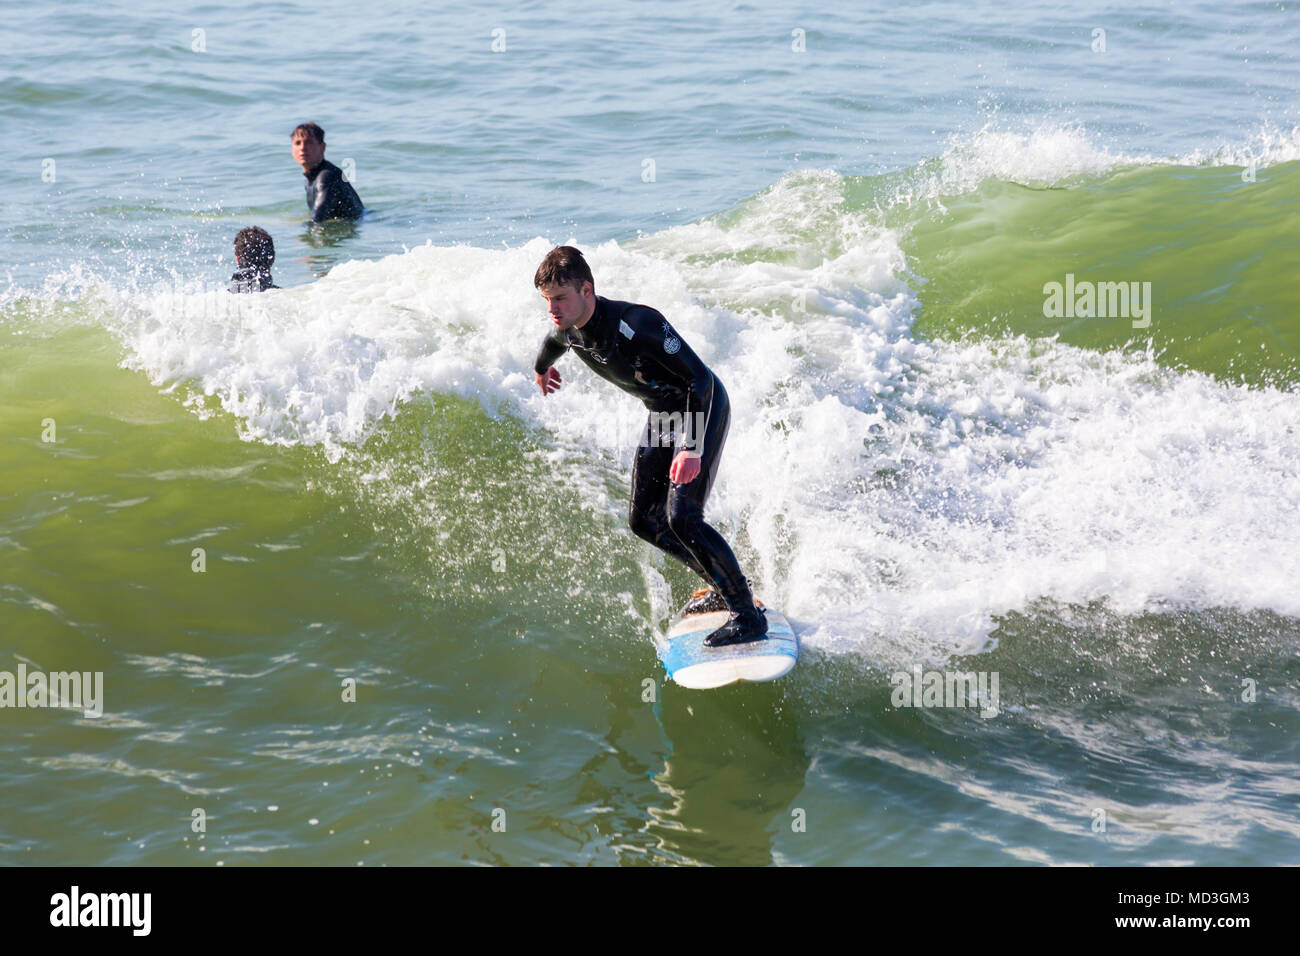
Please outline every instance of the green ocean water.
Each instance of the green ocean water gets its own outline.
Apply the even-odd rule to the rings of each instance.
[[[991,182],[914,225],[907,248],[924,283],[920,296],[925,308],[918,327],[931,334],[962,335],[972,328],[991,335],[1057,336],[1060,341],[1088,349],[1107,350],[1150,339],[1163,363],[1252,384],[1295,385],[1300,347],[1300,292],[1289,278],[1300,251],[1291,211],[1300,197],[1300,164],[1291,162],[1254,173],[1254,181],[1244,181],[1242,167],[1141,167],[1121,170],[1068,187]],[[1064,283],[1069,273],[1079,282],[1150,282],[1152,305],[1149,328],[1135,329],[1131,316],[1053,318],[1043,315],[1045,283]]]

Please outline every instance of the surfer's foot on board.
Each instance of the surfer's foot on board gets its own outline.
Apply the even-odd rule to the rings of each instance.
[[[704,640],[704,644],[711,647],[718,647],[761,640],[767,634],[767,621],[764,613],[751,603],[743,610],[738,612],[733,610],[727,621]]]
[[[691,598],[679,613],[681,617],[728,610],[728,605],[720,592],[716,588],[707,587],[694,590]]]

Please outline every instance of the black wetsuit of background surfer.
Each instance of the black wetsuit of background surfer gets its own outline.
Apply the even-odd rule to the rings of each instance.
[[[365,209],[354,188],[345,180],[339,167],[322,158],[321,164],[304,173],[307,180],[305,187],[307,203],[310,209],[313,223],[335,218],[354,219],[360,218]]]
[[[641,399],[651,412],[635,456],[629,517],[630,528],[638,535],[687,565],[721,593],[732,610],[753,605],[752,594],[729,544],[703,519],[703,508],[714,479],[730,425],[729,399],[721,382],[655,308],[597,297],[593,315],[581,328],[555,329],[545,338],[535,363],[535,372],[542,376],[567,349],[573,348],[581,360],[599,376]],[[682,485],[670,482],[670,465],[679,448],[701,453],[700,472],[695,479]],[[667,418],[659,413],[677,413],[681,418]]]
[[[279,288],[273,284],[269,269],[250,265],[240,265],[232,276],[229,291],[233,293],[250,293]]]

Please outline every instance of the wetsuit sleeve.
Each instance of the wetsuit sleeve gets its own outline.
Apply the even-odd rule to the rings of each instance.
[[[315,183],[315,191],[314,204],[311,211],[311,221],[316,222],[322,222],[332,217],[332,203],[335,190],[334,180],[337,175],[334,171],[328,169],[321,172]]]
[[[334,168],[327,168],[321,172],[317,180],[315,200],[311,217],[313,222],[320,222],[333,218],[359,218],[364,210],[359,197],[351,185],[343,177],[341,170]]]
[[[352,184],[342,177],[340,172],[337,189],[343,194],[347,210],[345,214],[348,218],[357,219],[364,214],[364,207]]]
[[[536,374],[543,375],[569,347],[567,341],[560,340],[558,336],[558,329],[547,335],[543,342],[536,359],[534,367]]]
[[[688,430],[694,441],[694,447],[686,449],[693,455],[702,455],[704,451],[704,440],[713,408],[714,374],[658,311],[647,307],[638,309],[632,323],[635,333],[634,343],[642,354],[650,358],[663,369],[668,376],[687,385],[686,421],[690,423]]]

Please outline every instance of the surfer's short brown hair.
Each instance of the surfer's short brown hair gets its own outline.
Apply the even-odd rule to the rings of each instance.
[[[551,250],[545,257],[535,273],[534,286],[539,289],[546,285],[570,285],[580,290],[583,282],[590,282],[594,288],[594,278],[592,272],[581,251],[571,246],[558,246]]]
[[[236,258],[239,263],[263,270],[269,270],[275,261],[275,252],[272,237],[261,227],[253,226],[242,229],[237,235],[234,242]]]
[[[313,122],[298,124],[291,133],[291,141],[300,132],[304,132],[308,134],[318,142],[325,143],[325,135],[323,129],[317,124]]]

